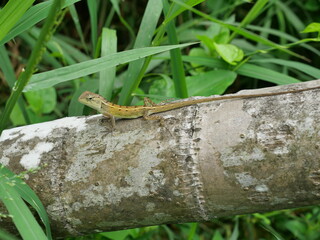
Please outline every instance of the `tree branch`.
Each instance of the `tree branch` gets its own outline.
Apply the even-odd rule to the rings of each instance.
[[[100,115],[85,117],[73,117],[6,130],[1,136],[0,162],[16,173],[40,166],[40,171],[27,177],[27,182],[36,192],[46,207],[52,222],[53,231],[56,236],[74,235],[168,223],[173,223],[206,221],[218,217],[311,205],[320,203],[320,170],[319,153],[320,89],[298,93],[256,98],[218,101],[190,106],[161,114],[165,119],[163,127],[158,121],[147,121],[141,118],[133,120],[118,120],[114,130],[110,129],[111,124]],[[244,94],[289,90],[320,86],[320,80],[303,83],[249,91]],[[10,223],[0,223],[3,227],[9,229]]]

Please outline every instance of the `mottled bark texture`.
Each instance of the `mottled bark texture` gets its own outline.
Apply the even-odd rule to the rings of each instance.
[[[205,221],[218,217],[311,205],[320,203],[320,148],[320,90],[311,90],[298,93],[247,99],[217,101],[195,105],[160,114],[165,117],[163,126],[157,121],[147,121],[143,119],[127,120],[118,120],[114,131],[110,128],[111,124],[101,116],[65,118],[59,120],[12,129],[3,132],[0,141],[0,162],[16,173],[39,166],[41,170],[27,177],[27,183],[34,189],[45,205],[52,222],[53,231],[56,236],[75,235],[167,223],[175,223]],[[246,94],[288,90],[320,86],[320,80],[304,83],[245,92]],[[8,224],[2,221],[1,228]]]

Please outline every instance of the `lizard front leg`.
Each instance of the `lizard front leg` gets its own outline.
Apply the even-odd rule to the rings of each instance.
[[[158,105],[155,103],[150,99],[146,97],[144,99],[144,106],[147,107],[153,107]]]
[[[115,117],[112,115],[107,113],[103,113],[103,117],[104,116],[110,119],[111,121],[112,127],[114,130],[115,126]]]

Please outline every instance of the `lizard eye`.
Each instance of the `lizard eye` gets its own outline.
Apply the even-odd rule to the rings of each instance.
[[[87,100],[91,101],[93,98],[94,97],[88,97]]]

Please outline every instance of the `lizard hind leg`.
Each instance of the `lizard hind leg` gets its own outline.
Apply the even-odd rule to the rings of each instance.
[[[151,114],[148,110],[145,110],[143,117],[144,119],[149,120],[158,120],[160,121],[160,125],[163,126],[164,126],[164,118],[161,116],[153,115],[151,116],[152,112]],[[155,103],[150,99],[146,97],[144,99],[144,106],[147,107],[154,107],[158,105]]]
[[[144,119],[149,120],[159,120],[160,122],[160,127],[164,127],[169,132],[172,137],[173,137],[173,135],[170,130],[166,127],[164,122],[164,118],[161,116],[154,115],[150,116],[150,112],[149,114],[147,110],[143,116]]]
[[[163,127],[164,123],[164,118],[161,116],[153,115],[149,115],[151,114],[147,111],[146,111],[143,116],[144,119],[149,120],[158,120],[160,121],[160,125],[162,125]]]

